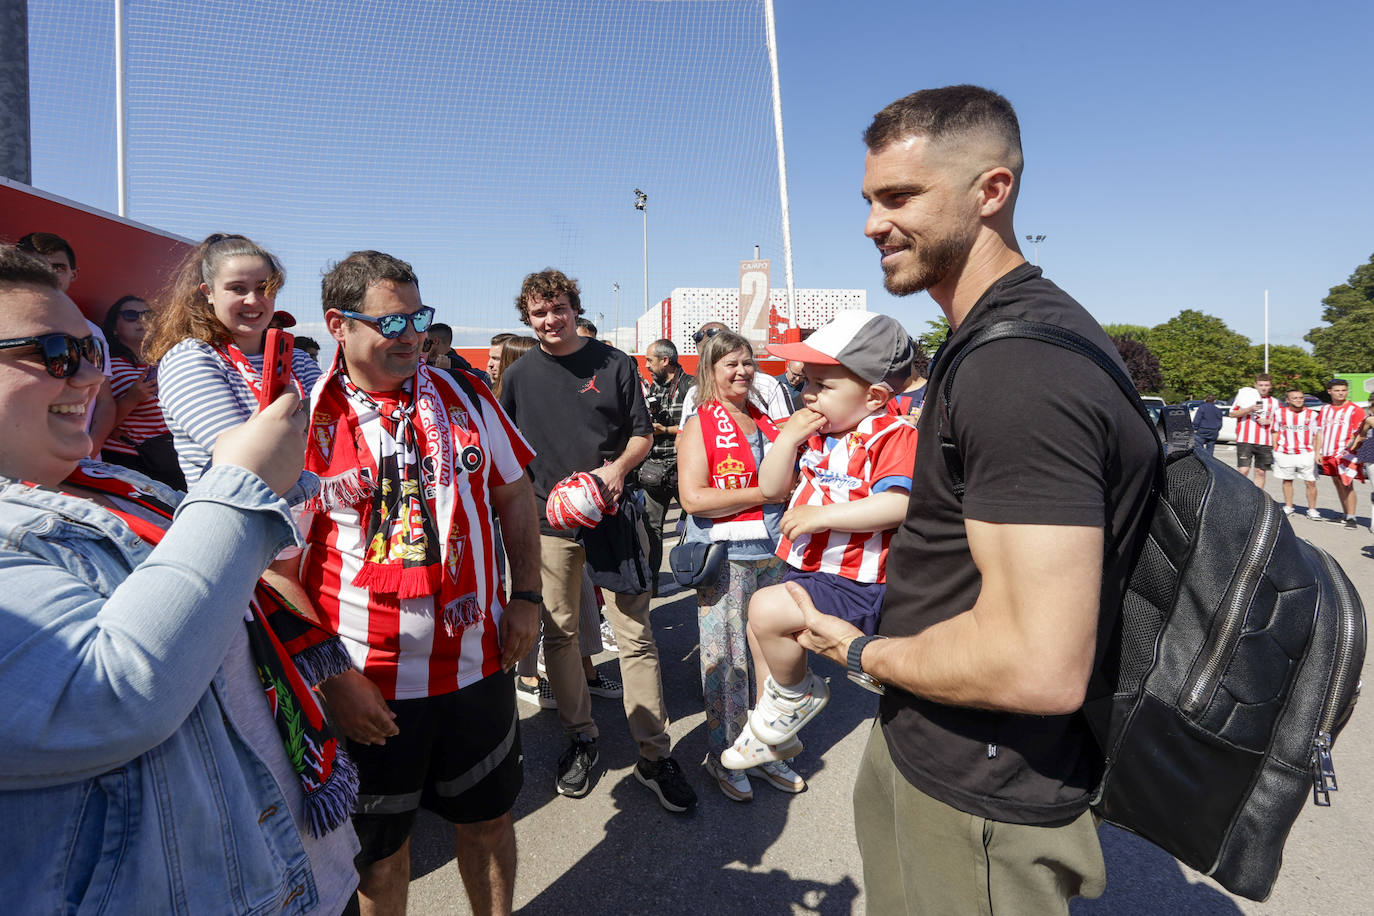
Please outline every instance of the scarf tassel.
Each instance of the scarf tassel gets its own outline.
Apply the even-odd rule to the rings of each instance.
[[[371,498],[373,494],[373,487],[370,482],[364,479],[359,469],[355,467],[341,474],[330,477],[321,477],[319,493],[306,503],[306,508],[311,511],[324,512],[337,508],[354,506]]]
[[[304,801],[304,812],[307,828],[313,837],[321,838],[340,826],[353,815],[359,784],[359,775],[355,764],[340,747],[334,760],[330,776],[315,790],[306,793]]]
[[[353,580],[353,585],[360,588],[367,588],[376,593],[395,594],[398,599],[405,599],[435,595],[442,584],[442,568],[436,565],[406,567],[400,560],[386,563],[365,563]]]
[[[339,675],[353,668],[351,660],[339,637],[333,636],[327,640],[309,647],[291,656],[303,680],[311,686],[317,686],[327,679]]]

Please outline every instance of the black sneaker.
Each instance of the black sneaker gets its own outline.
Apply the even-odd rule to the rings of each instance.
[[[527,684],[520,676],[515,678],[516,695],[518,699],[545,709],[557,709],[557,702],[552,691],[550,683],[547,678],[540,676],[536,685]]]
[[[558,794],[568,797],[577,798],[584,796],[589,792],[591,785],[591,772],[598,759],[598,753],[594,739],[576,735],[558,762],[558,774],[555,787]]]
[[[650,761],[641,757],[634,770],[636,779],[655,793],[663,807],[671,812],[680,813],[688,811],[696,805],[697,797],[695,792],[685,779],[680,767],[675,760],[669,757],[656,761]]]
[[[1356,529],[1359,527],[1356,517],[1344,517],[1344,527],[1348,529]]]

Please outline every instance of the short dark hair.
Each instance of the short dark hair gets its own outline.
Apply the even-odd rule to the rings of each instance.
[[[1272,376],[1268,373],[1261,372],[1255,375],[1255,382],[1264,381],[1268,381],[1272,383]]]
[[[585,317],[579,316],[576,321],[577,328],[581,330],[589,331],[592,336],[597,336],[599,332],[597,326],[591,321]]]
[[[390,282],[398,285],[409,284],[419,287],[418,278],[410,264],[388,254],[373,250],[363,250],[354,252],[332,266],[322,279],[321,286],[322,309],[326,312],[331,309],[359,311],[369,288],[381,282]]]
[[[1302,394],[1305,394],[1301,388],[1295,387],[1290,387],[1286,390],[1286,394],[1291,394],[1295,392]]]
[[[75,270],[77,266],[77,260],[73,249],[67,241],[56,234],[45,232],[31,232],[20,238],[16,244],[21,251],[33,254],[48,255],[62,252],[66,253],[70,267]]]
[[[580,290],[576,280],[554,268],[547,268],[542,271],[529,274],[524,278],[520,291],[515,300],[515,305],[523,323],[529,326],[528,303],[530,298],[551,302],[566,293],[575,315],[581,315],[583,311],[580,301]]]
[[[57,277],[48,265],[33,254],[16,246],[0,245],[0,285],[5,287],[27,285],[56,290],[60,289]]]
[[[1344,386],[1348,388],[1349,384],[1348,380],[1341,378],[1331,378],[1326,384],[1327,389],[1338,386]]]
[[[665,338],[657,340],[650,344],[646,351],[648,354],[667,359],[672,364],[677,365],[679,361],[678,351],[675,344],[670,340]]]
[[[319,343],[314,338],[306,336],[296,336],[294,340],[295,348],[305,350],[312,349],[318,352],[321,348]]]
[[[505,342],[518,336],[518,335],[508,332],[501,332],[492,336],[490,340],[490,346],[503,345]]]
[[[877,113],[862,136],[869,151],[879,151],[891,144],[915,136],[923,136],[935,143],[961,135],[990,134],[1003,140],[1015,159],[1007,163],[1019,180],[1022,167],[1021,140],[1018,120],[1014,108],[1004,96],[986,88],[966,84],[918,91],[895,101]]]
[[[432,335],[438,339],[446,339],[451,346],[453,338],[453,330],[451,326],[445,323],[432,323],[427,330],[427,335]]]

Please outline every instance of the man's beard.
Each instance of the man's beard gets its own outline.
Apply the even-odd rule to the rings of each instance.
[[[908,255],[915,261],[915,265],[884,267],[884,286],[889,293],[900,296],[911,295],[928,289],[962,268],[971,248],[971,240],[949,235],[938,239],[918,249],[913,246],[907,248]],[[884,240],[884,244],[890,244],[889,240]]]

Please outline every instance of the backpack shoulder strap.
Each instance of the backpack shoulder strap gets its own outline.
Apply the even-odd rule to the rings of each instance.
[[[949,364],[942,374],[937,415],[937,433],[943,457],[951,477],[955,496],[962,502],[965,489],[964,465],[956,443],[947,432],[949,417],[949,404],[958,367],[969,354],[978,348],[993,341],[1012,338],[1031,339],[1061,347],[1086,357],[1105,372],[1133,405],[1161,447],[1161,458],[1157,465],[1157,477],[1163,477],[1163,445],[1158,431],[1127,374],[1095,344],[1077,333],[1051,324],[1017,319],[1007,319],[996,322],[977,332],[957,351],[949,355]]]

